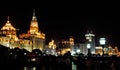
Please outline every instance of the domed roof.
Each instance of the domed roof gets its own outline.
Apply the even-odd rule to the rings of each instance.
[[[8,19],[6,23],[1,29],[2,30],[16,30],[11,24],[9,20],[9,16]]]

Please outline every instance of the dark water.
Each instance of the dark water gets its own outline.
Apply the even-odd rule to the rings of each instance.
[[[9,70],[7,69],[12,70],[76,70],[76,65],[73,65],[73,69],[72,67],[66,67],[63,65],[61,66],[53,66],[55,67],[47,66],[21,66],[23,67],[19,66],[11,66],[2,68],[5,70]]]
[[[57,66],[53,68],[53,67],[40,66],[28,66],[18,67],[20,66],[16,67],[13,66],[11,67],[4,68],[4,70],[9,70],[7,69],[12,70],[72,70],[71,66],[70,68],[60,67],[62,66],[57,67]],[[73,70],[77,70],[75,69],[77,68],[73,69]]]
[[[0,69],[9,70],[120,70],[120,58],[110,58],[100,57],[102,58],[98,57],[100,58],[96,57],[88,57],[86,60],[86,57],[79,57],[73,58],[75,57],[70,58],[66,57],[42,57],[43,58],[36,62],[22,62],[22,60],[12,60],[6,61],[6,64],[5,61],[0,61],[2,62],[4,62],[0,64],[4,66],[3,67],[1,66],[2,68]]]
[[[61,63],[62,64],[52,66],[51,64],[49,65],[45,65],[31,66],[9,66],[3,69],[5,70],[9,70],[7,69],[12,70],[120,70],[120,64],[116,64],[116,65],[112,63],[113,64],[109,63],[101,63],[103,62],[95,63],[91,62],[93,63],[90,62],[92,61],[87,61],[85,65],[80,63],[76,64],[73,62],[72,61],[71,65],[68,65],[68,66]]]
[[[19,68],[19,70],[47,70],[43,67],[41,68],[39,67],[25,67],[27,66]]]

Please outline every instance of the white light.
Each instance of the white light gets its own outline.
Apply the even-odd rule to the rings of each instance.
[[[27,70],[27,67],[24,67],[24,70]]]
[[[91,47],[90,44],[87,44],[87,48],[90,48]]]
[[[95,49],[102,49],[102,47],[95,47]]]
[[[73,57],[75,53],[75,51],[72,51],[71,54]]]
[[[76,49],[78,50],[75,52],[80,53],[80,49]]]
[[[8,48],[9,46],[9,44],[5,44],[7,45]]]
[[[36,61],[36,59],[34,58],[32,58],[31,61]]]
[[[104,39],[106,38],[100,38],[99,43],[100,41],[100,45],[105,45],[106,40]]]
[[[23,54],[26,55],[26,53]]]
[[[32,69],[30,70],[36,70],[36,67],[32,67]]]

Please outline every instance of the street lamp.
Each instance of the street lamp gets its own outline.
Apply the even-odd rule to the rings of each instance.
[[[90,43],[87,44],[88,54],[92,54],[91,53],[90,49],[91,47]]]
[[[106,39],[105,38],[101,38],[100,37],[99,42],[103,49],[102,50],[104,55],[104,46],[106,42]]]

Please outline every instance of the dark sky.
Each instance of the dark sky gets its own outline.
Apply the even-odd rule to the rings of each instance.
[[[88,29],[92,29],[96,36],[96,41],[98,44],[99,37],[106,37],[107,39],[107,43],[114,45],[116,45],[120,46],[120,34],[119,27],[120,19],[118,13],[118,11],[110,9],[111,8],[106,8],[102,9],[97,7],[98,8],[95,8],[83,5],[67,5],[58,4],[60,5],[54,4],[56,5],[51,5],[43,4],[45,5],[40,5],[41,3],[38,5],[33,6],[27,5],[14,7],[15,6],[9,7],[10,6],[3,8],[5,7],[0,8],[0,27],[1,27],[6,23],[7,17],[8,16],[10,16],[10,21],[16,28],[20,29],[18,32],[18,33],[27,32],[28,28],[29,29],[31,18],[32,20],[32,13],[34,8],[36,11],[36,16],[38,20],[39,24],[39,30],[46,34],[46,40],[49,41],[51,40],[49,39],[56,39],[54,40],[65,38],[69,38],[69,36],[74,36],[75,40],[75,42],[84,42],[85,37],[84,36],[86,32]]]

